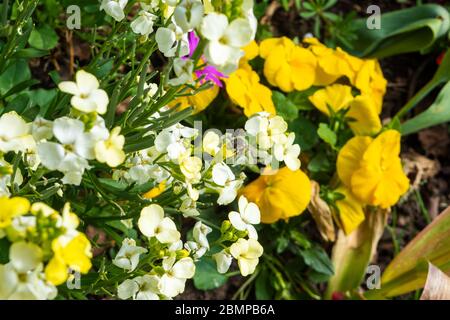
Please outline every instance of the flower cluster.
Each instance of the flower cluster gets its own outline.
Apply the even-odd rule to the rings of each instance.
[[[0,197],[0,204],[2,208],[0,214],[0,238],[6,238],[10,244],[9,251],[9,263],[0,266],[0,299],[54,299],[58,293],[56,287],[66,281],[72,271],[87,273],[91,268],[91,244],[84,234],[78,231],[79,219],[71,210],[69,204],[65,205],[61,214],[45,204],[39,202],[31,204],[27,199],[19,197],[8,198]]]

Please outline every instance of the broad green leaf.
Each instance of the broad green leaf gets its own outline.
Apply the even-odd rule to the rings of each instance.
[[[225,284],[228,278],[227,276],[219,273],[216,268],[215,263],[212,259],[201,259],[196,265],[196,271],[195,275],[193,279],[194,285],[197,289],[202,290],[211,290],[219,287]]]
[[[377,244],[386,226],[388,211],[380,209],[366,212],[366,220],[354,231],[349,235],[345,235],[341,229],[339,232],[338,237],[333,249],[332,259],[335,270],[334,276],[330,279],[326,293],[326,298],[330,298],[334,292],[344,292],[356,289],[361,283],[366,272],[366,269],[376,251]]]
[[[371,29],[367,28],[367,17],[355,20],[354,25],[357,35],[356,39],[351,42],[352,48],[346,48],[357,56],[381,58],[404,53],[420,51],[424,52],[429,49],[439,39],[447,35],[450,25],[450,20],[448,11],[441,6],[434,4],[429,4],[381,14],[381,29]]]
[[[293,121],[289,122],[289,130],[295,133],[295,143],[299,144],[303,152],[304,151],[308,151],[317,144],[319,140],[319,136],[317,134],[317,128],[314,123],[305,117],[299,114],[299,117]]]
[[[303,258],[306,265],[307,265],[317,272],[330,276],[334,274],[333,266],[331,261],[327,254],[322,247],[318,246],[314,246],[305,250],[301,250],[300,253]]]
[[[335,146],[337,141],[337,137],[336,133],[329,128],[327,124],[323,123],[320,123],[318,128],[317,133],[320,138],[327,143],[332,146]]]
[[[48,25],[43,26],[38,28],[33,29],[31,33],[28,41],[31,46],[37,49],[44,50],[50,50],[57,46],[58,40],[58,36],[54,30]]]
[[[277,114],[281,116],[287,121],[293,120],[297,118],[298,116],[298,111],[296,107],[285,95],[280,92],[276,91],[273,91],[272,95],[272,99],[276,108]]]
[[[428,109],[417,116],[409,120],[402,124],[401,129],[402,134],[406,135],[417,132],[423,129],[443,123],[450,121],[450,80],[442,89],[439,94],[435,101]]]
[[[17,85],[31,78],[31,73],[28,66],[27,62],[24,60],[17,60],[8,67],[0,76],[0,94],[3,95]]]
[[[450,81],[450,49],[448,49],[443,59],[441,64],[432,79],[422,88],[408,101],[406,105],[402,107],[400,111],[394,116],[393,122],[399,122],[401,118],[405,115],[411,110],[431,92],[437,87]]]
[[[272,299],[275,291],[271,283],[271,279],[273,276],[268,270],[265,266],[259,274],[255,282],[255,295],[257,300],[268,300]]]
[[[9,253],[10,243],[5,236],[4,238],[0,239],[0,264],[6,264],[9,260]]]
[[[381,289],[377,290],[371,290],[365,293],[367,298],[388,298],[407,293],[423,287],[426,280],[429,262],[436,266],[444,272],[450,272],[450,206],[436,218],[409,243],[392,261],[387,267],[382,275],[381,284]]]

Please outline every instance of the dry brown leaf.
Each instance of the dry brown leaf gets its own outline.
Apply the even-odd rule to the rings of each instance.
[[[441,167],[439,161],[430,159],[424,156],[419,154],[412,150],[410,150],[402,155],[402,160],[404,164],[404,169],[407,176],[412,177],[411,189],[414,190],[419,188],[421,181],[430,179],[435,176],[439,172]]]
[[[448,149],[449,144],[450,146],[450,140],[447,125],[438,126],[420,131],[418,135],[419,140],[426,153],[427,154],[435,156],[443,156],[447,155]]]
[[[428,273],[427,278],[424,289],[420,298],[420,300],[450,300],[450,277],[448,276],[438,268],[431,263],[429,263]]]
[[[314,181],[311,181],[312,188],[312,192],[311,199],[308,209],[311,213],[312,216],[315,221],[319,231],[321,235],[324,240],[334,242],[336,237],[335,232],[332,216],[331,210],[327,203],[322,199],[320,197],[320,187],[318,183]]]

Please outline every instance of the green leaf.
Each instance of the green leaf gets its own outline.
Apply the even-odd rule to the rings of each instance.
[[[446,82],[448,83],[443,87],[435,101],[428,109],[417,116],[409,120],[402,124],[401,129],[402,134],[406,135],[414,133],[426,128],[450,121],[450,82]]]
[[[287,121],[293,120],[297,118],[298,116],[298,111],[296,107],[291,101],[287,99],[285,95],[280,92],[276,91],[272,91],[272,99],[274,103],[276,108],[277,114],[281,116]]]
[[[257,300],[268,300],[272,299],[275,292],[274,288],[271,284],[271,276],[267,268],[264,267],[260,273],[259,274],[255,282],[255,295]]]
[[[3,95],[17,85],[31,78],[31,73],[28,66],[27,62],[24,60],[17,60],[9,66],[0,76],[0,94]]]
[[[193,279],[194,285],[197,289],[202,290],[210,290],[215,289],[225,284],[228,278],[227,276],[219,273],[216,268],[215,263],[212,259],[204,259],[199,261],[196,265],[196,271],[195,275]]]
[[[330,259],[327,254],[322,247],[318,246],[314,246],[310,248],[305,250],[301,250],[300,253],[304,260],[305,264],[309,266],[314,270],[322,274],[331,276],[334,274],[334,270],[333,265]]]
[[[360,56],[382,58],[403,53],[421,51],[422,53],[430,49],[434,43],[448,33],[450,25],[450,21],[449,12],[441,6],[432,3],[424,5],[381,14],[381,29],[371,29],[367,28],[367,17],[355,20],[353,24],[356,32],[357,37],[350,43],[354,50],[342,43],[343,47],[355,55]]]
[[[444,272],[450,272],[450,206],[436,218],[409,243],[392,261],[387,267],[382,275],[381,284],[381,289],[377,290],[372,290],[366,293],[367,298],[384,298],[391,297],[407,293],[421,288],[425,285],[428,269],[428,263],[430,262]]]
[[[9,260],[9,248],[11,244],[10,243],[5,236],[4,238],[0,239],[0,264],[6,264]]]
[[[302,151],[306,151],[310,150],[318,143],[319,139],[317,132],[317,128],[314,123],[305,117],[299,114],[299,117],[289,123],[289,130],[295,133],[296,137],[295,138],[295,143],[299,144],[302,150]]]
[[[54,30],[48,25],[44,25],[39,28],[34,28],[31,33],[28,41],[31,46],[37,49],[44,50],[50,50],[57,46],[58,40],[58,36]]]
[[[324,123],[320,123],[317,132],[318,136],[324,141],[330,145],[334,147],[336,145],[337,139],[336,133],[330,129],[328,125]]]
[[[42,50],[34,48],[24,48],[26,49],[21,49],[14,53],[13,57],[15,58],[24,59],[39,58],[45,56],[49,54],[49,51],[45,50]]]

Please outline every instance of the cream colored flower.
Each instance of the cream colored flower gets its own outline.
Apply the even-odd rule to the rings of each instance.
[[[107,93],[103,90],[99,88],[99,82],[95,76],[85,71],[81,70],[76,73],[76,82],[66,81],[61,82],[58,86],[61,91],[72,95],[71,104],[77,110],[88,113],[95,112],[102,114],[106,113],[109,100]]]
[[[164,211],[162,207],[156,204],[151,204],[141,210],[140,217],[138,221],[138,226],[140,230],[145,236],[150,237],[156,237],[157,240],[162,243],[172,243],[178,241],[180,238],[180,233],[177,231],[175,223],[169,218],[164,216]]]
[[[231,245],[230,250],[231,255],[237,260],[242,276],[246,276],[254,272],[259,262],[259,258],[263,253],[263,248],[256,239],[250,239],[246,240],[241,238],[235,243]]]
[[[109,138],[103,141],[97,142],[95,146],[95,154],[96,158],[99,162],[106,163],[111,167],[116,167],[122,163],[125,159],[125,154],[123,150],[125,139],[123,135],[120,135],[121,127],[115,127],[111,132]]]

